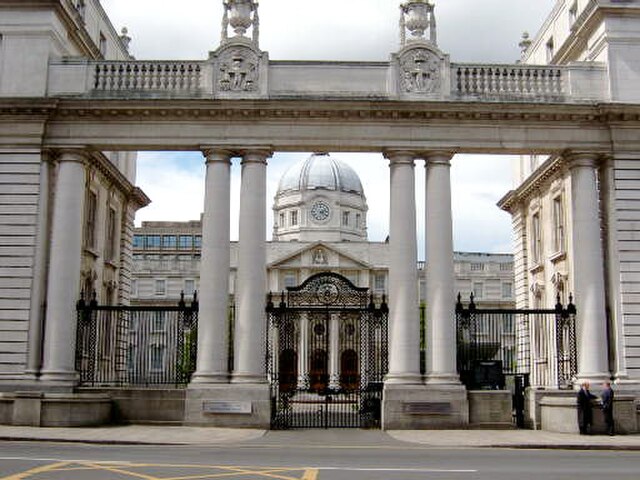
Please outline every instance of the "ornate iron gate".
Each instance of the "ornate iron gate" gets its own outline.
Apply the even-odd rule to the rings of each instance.
[[[321,273],[311,277],[298,287],[290,287],[282,294],[278,306],[270,298],[267,306],[268,318],[267,347],[267,371],[271,387],[272,429],[315,428],[379,428],[381,408],[383,379],[388,369],[387,325],[388,311],[384,296],[377,307],[367,288],[356,287],[347,279],[335,273]]]

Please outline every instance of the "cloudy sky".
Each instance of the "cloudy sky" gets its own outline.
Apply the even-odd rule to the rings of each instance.
[[[260,0],[260,33],[261,49],[268,51],[272,60],[387,60],[391,52],[398,50],[399,0]],[[519,57],[518,43],[524,30],[535,34],[557,0],[436,0],[439,47],[450,55],[453,62],[514,63]],[[132,39],[131,52],[139,59],[203,59],[218,46],[222,13],[222,0],[182,0],[178,2],[153,0],[101,0],[103,5],[117,29],[126,26]],[[465,251],[510,252],[512,243],[510,217],[494,205],[511,187],[510,157],[459,155],[452,162],[452,175],[455,249]],[[138,212],[136,223],[146,220],[186,220],[199,218],[204,199],[204,164],[200,153],[140,153],[137,182],[153,200],[152,205]],[[343,153],[333,154],[348,163],[361,175],[369,206],[369,239],[384,240],[388,233],[389,176],[387,163],[380,155]],[[276,153],[268,165],[268,239],[271,231],[271,204],[280,177],[288,167],[309,153]],[[424,169],[421,161],[416,168],[420,258],[423,258]],[[232,170],[232,238],[237,238],[237,217],[239,189],[239,165],[235,161]]]

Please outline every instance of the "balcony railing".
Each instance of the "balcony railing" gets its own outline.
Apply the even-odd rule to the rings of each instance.
[[[92,90],[98,92],[157,92],[195,94],[201,90],[202,74],[202,68],[200,62],[174,62],[130,61],[126,62],[110,61],[96,62],[93,67],[94,72]]]
[[[544,66],[509,65],[453,65],[452,70],[452,94],[461,97],[468,96],[491,99],[542,98],[540,99],[559,98],[567,95],[566,69],[562,67]]]

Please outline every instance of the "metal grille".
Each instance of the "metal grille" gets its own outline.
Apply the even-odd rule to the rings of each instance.
[[[379,428],[381,408],[383,379],[388,370],[387,320],[388,310],[384,298],[379,306],[375,305],[367,289],[353,286],[348,279],[332,273],[324,273],[313,276],[299,287],[289,288],[287,294],[283,293],[277,306],[268,299],[267,370],[271,386],[272,408],[272,429],[309,428]]]
[[[87,304],[82,298],[77,304],[77,317],[76,370],[80,373],[80,386],[128,386],[145,387],[161,385],[186,386],[196,367],[198,306],[197,297],[189,307],[182,300],[177,307],[150,307],[100,306],[93,300]]]
[[[468,388],[491,387],[504,387],[504,380],[488,378],[488,367],[499,368],[501,375],[529,375],[532,386],[540,386],[560,388],[570,388],[577,369],[577,359],[575,325],[576,309],[571,300],[565,308],[559,301],[554,309],[522,310],[476,309],[472,296],[468,309],[464,307],[459,299],[456,307],[457,329],[457,365],[462,381]]]

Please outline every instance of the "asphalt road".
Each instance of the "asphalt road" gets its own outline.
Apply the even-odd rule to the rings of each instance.
[[[234,445],[190,446],[143,446],[101,445],[25,442],[0,442],[0,480],[105,480],[109,479],[188,480],[222,478],[232,480],[278,479],[283,480],[436,480],[514,479],[519,480],[561,479],[636,480],[640,479],[640,452],[482,449],[435,449],[395,441],[381,432],[360,432],[330,431],[326,432],[271,432],[258,441]]]

